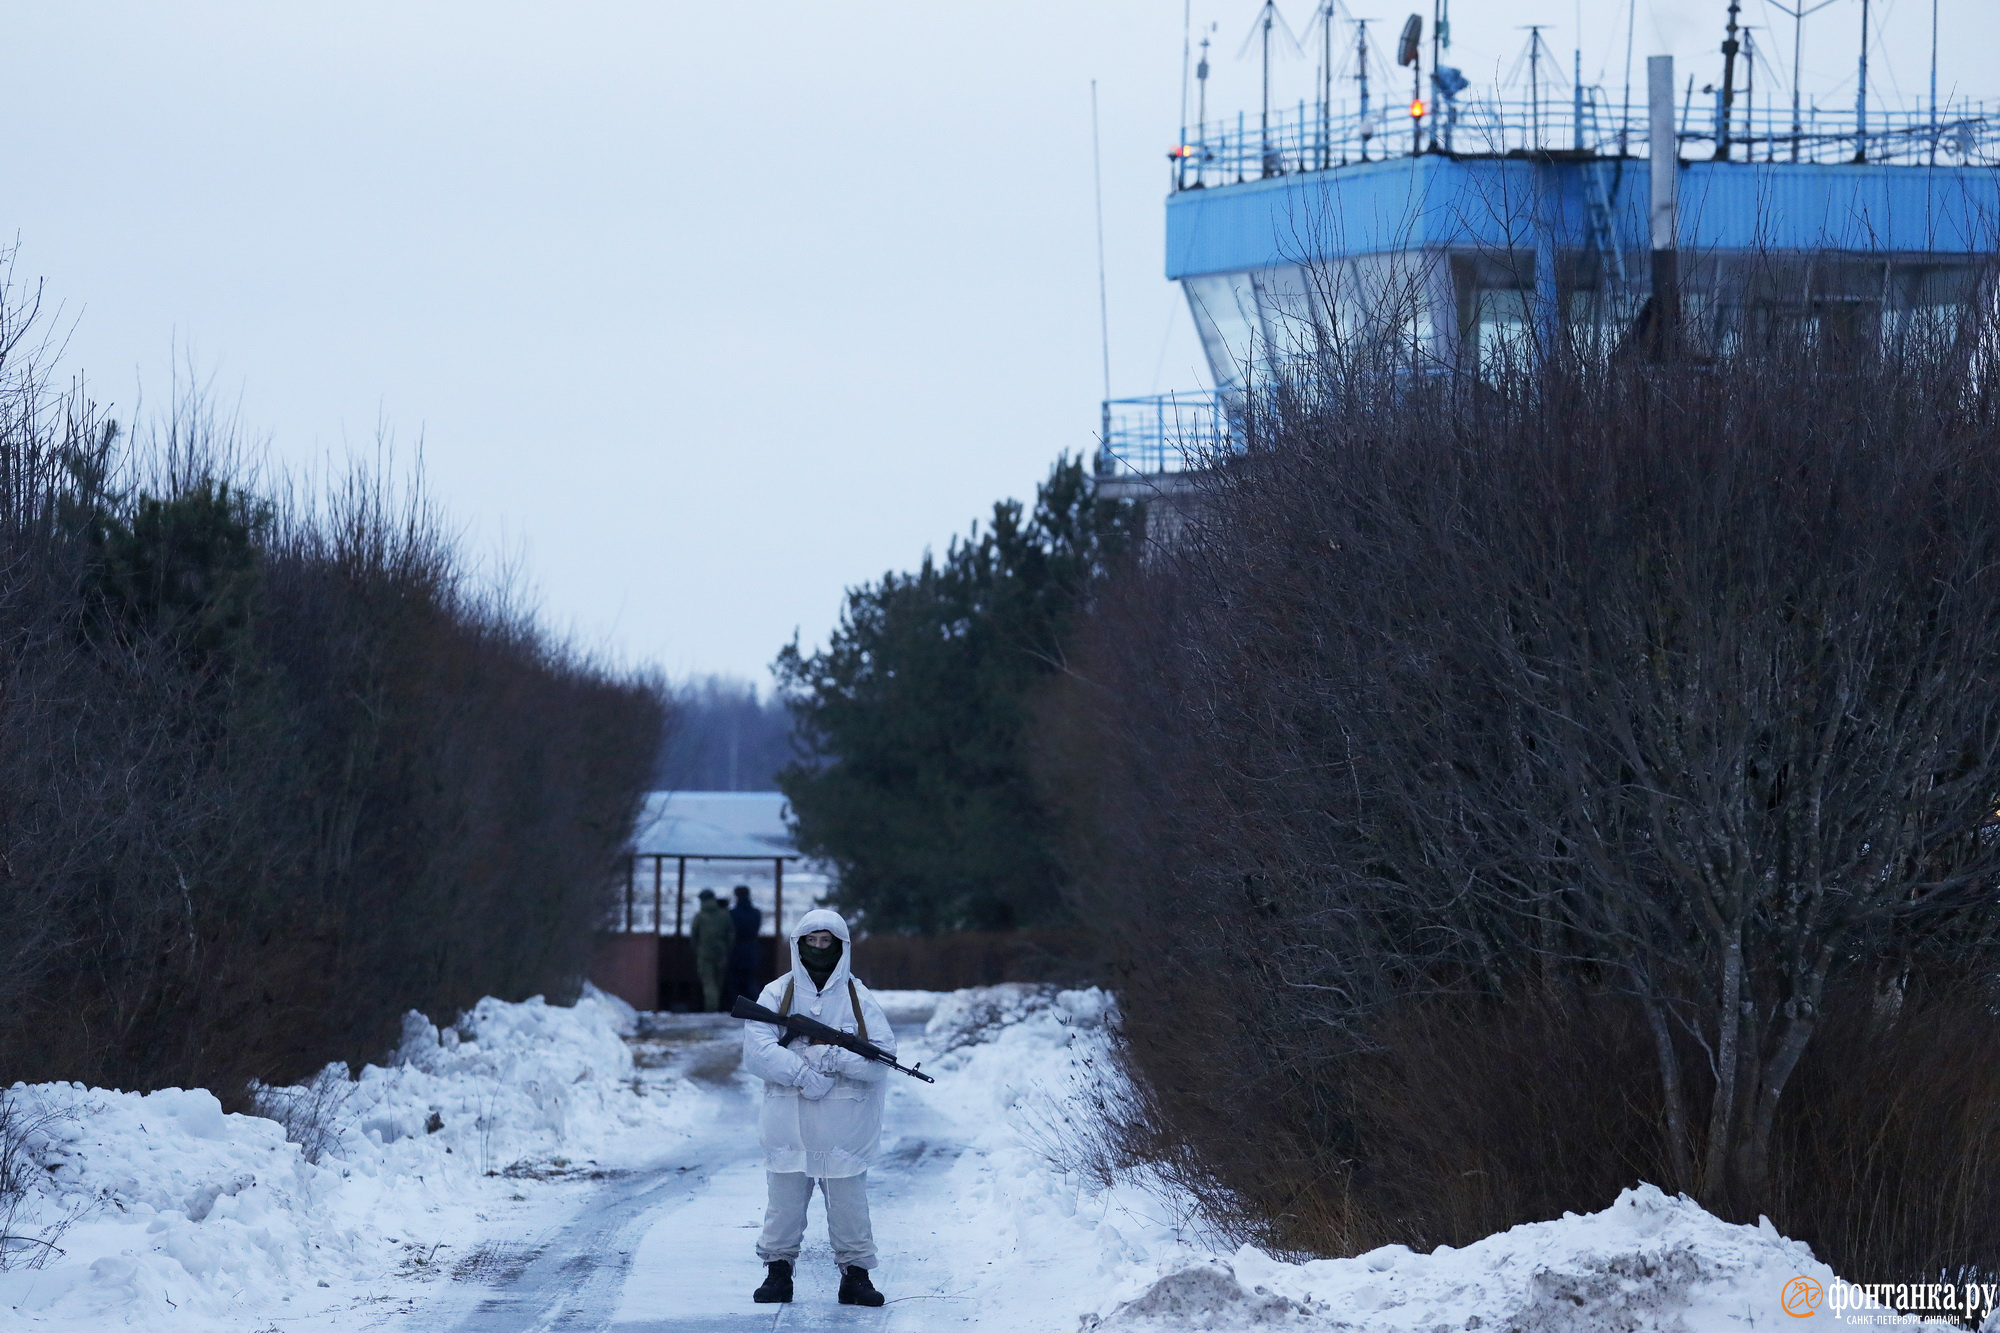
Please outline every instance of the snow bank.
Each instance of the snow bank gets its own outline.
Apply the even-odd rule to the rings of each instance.
[[[952,1207],[925,1221],[926,1243],[951,1256],[972,1279],[971,1288],[948,1298],[970,1302],[972,1324],[1010,1329],[1077,1328],[1080,1315],[1097,1313],[1109,1293],[1131,1296],[1168,1265],[1205,1256],[1204,1236],[1185,1199],[1140,1177],[1104,1189],[1084,1171],[1066,1168],[1077,1139],[1088,1135],[1099,1098],[1121,1089],[1108,1052],[1115,1007],[1110,994],[1098,989],[1062,991],[1047,986],[1007,985],[943,995],[921,1039],[926,1070],[940,1079],[932,1086],[901,1086],[904,1094],[920,1097],[953,1123],[965,1144],[945,1184]]]
[[[1786,1283],[1803,1276],[1831,1292],[1835,1275],[1804,1246],[1770,1227],[1726,1225],[1685,1198],[1670,1198],[1649,1185],[1628,1190],[1602,1212],[1521,1226],[1466,1247],[1421,1254],[1394,1245],[1355,1258],[1290,1264],[1248,1247],[1231,1250],[1207,1232],[1177,1192],[1139,1174],[1106,1190],[1066,1164],[1101,1099],[1117,1100],[1121,1086],[1108,1055],[1116,1007],[1104,992],[1013,986],[942,996],[923,1038],[941,1083],[921,1093],[968,1131],[969,1149],[954,1166],[951,1215],[937,1220],[938,1244],[996,1259],[972,1292],[983,1325],[1144,1333],[1169,1330],[1360,1329],[1397,1333],[1516,1330],[1531,1333],[1737,1330],[1839,1321],[1824,1303],[1807,1320],[1788,1317],[1781,1304]]]
[[[351,1083],[345,1065],[330,1068],[337,1108],[322,1150],[368,1174],[418,1174],[447,1156],[466,1159],[480,1171],[550,1169],[549,1154],[560,1148],[570,1161],[597,1151],[627,1128],[650,1123],[647,1107],[632,1097],[633,1059],[623,1037],[634,1029],[636,1015],[629,1005],[592,987],[574,1008],[551,1006],[537,998],[516,1005],[488,998],[442,1031],[415,1011],[405,1016],[401,1044],[388,1068],[369,1066]],[[300,1088],[264,1090],[261,1109],[294,1127],[293,1138],[308,1136],[325,1120],[325,1074]],[[319,1145],[307,1139],[308,1156]]]
[[[638,1084],[621,1032],[632,1028],[630,1007],[593,990],[573,1008],[486,1000],[443,1033],[413,1013],[390,1067],[366,1066],[356,1078],[337,1065],[302,1087],[264,1090],[261,1101],[273,1118],[226,1113],[209,1091],[172,1089],[143,1094],[61,1085],[18,1086],[6,1094],[33,1129],[24,1148],[35,1169],[11,1231],[50,1237],[61,1249],[38,1268],[20,1246],[0,1278],[0,1324],[175,1329],[240,1328],[248,1315],[283,1310],[302,1291],[337,1298],[399,1269],[427,1263],[447,1237],[456,1242],[481,1218],[476,1210],[519,1197],[538,1182],[598,1170],[598,1160],[654,1154],[679,1139],[693,1107]]]
[[[1105,1330],[1299,1328],[1380,1330],[1384,1333],[1430,1333],[1437,1329],[1517,1329],[1527,1333],[1602,1333],[1607,1330],[1736,1330],[1752,1324],[1792,1324],[1781,1304],[1786,1283],[1803,1276],[1829,1290],[1836,1277],[1804,1244],[1781,1237],[1767,1221],[1756,1227],[1725,1224],[1686,1198],[1670,1198],[1651,1185],[1629,1189],[1602,1212],[1515,1227],[1457,1251],[1446,1246],[1426,1255],[1392,1245],[1355,1258],[1286,1264],[1245,1246],[1230,1257],[1177,1267],[1085,1327]]]

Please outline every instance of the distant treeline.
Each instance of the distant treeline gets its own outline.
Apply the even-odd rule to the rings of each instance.
[[[777,772],[792,759],[792,719],[782,700],[774,695],[762,696],[754,682],[735,677],[712,675],[692,679],[673,689],[672,716],[655,770],[654,785],[659,790],[700,791],[777,791]]]
[[[79,394],[51,392],[22,350],[18,320],[0,335],[0,915],[0,1081],[68,1079],[133,1088],[204,1086],[236,1096],[250,1079],[290,1080],[331,1059],[380,1059],[407,1008],[446,1017],[484,995],[573,994],[608,880],[658,751],[666,703],[655,684],[610,673],[551,642],[516,608],[471,586],[462,560],[422,495],[359,475],[323,494],[245,485],[225,437],[194,407],[135,443]]]

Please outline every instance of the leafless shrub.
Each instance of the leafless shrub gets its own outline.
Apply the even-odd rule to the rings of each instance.
[[[43,1173],[33,1151],[53,1125],[78,1120],[82,1113],[73,1106],[35,1106],[20,1088],[0,1089],[0,1271],[22,1266],[35,1270],[62,1253],[58,1241],[82,1214],[82,1207],[60,1208],[53,1220],[31,1227],[26,1223],[27,1207]]]
[[[1796,1109],[1833,1031],[1935,977],[1993,975],[2000,857],[1989,820],[2000,799],[2000,492],[1983,483],[2000,463],[2000,400],[1977,352],[1997,344],[1984,315],[1944,336],[1861,353],[1852,343],[1754,348],[1712,364],[1559,358],[1484,381],[1427,375],[1342,352],[1250,407],[1248,455],[1220,462],[1184,532],[1102,595],[1065,692],[1044,709],[1045,777],[1072,813],[1081,910],[1116,948],[1127,1057],[1146,1101],[1137,1144],[1181,1170],[1242,1233],[1295,1253],[1461,1238],[1559,1208],[1601,1208],[1613,1183],[1647,1176],[1734,1218],[1771,1217],[1861,1268],[1921,1252],[1924,1265],[2000,1267],[1992,1229],[1924,1182],[1863,1171],[1882,1221],[1863,1225],[1864,1186],[1827,1181],[1804,1208],[1805,1167],[1863,1151]],[[1874,1078],[1886,1100],[1853,1104],[1910,1137],[1886,1161],[1948,1123],[1957,1200],[1996,1192],[1988,1120],[1948,1115],[1943,1080]],[[1870,1040],[1867,1068],[1909,1069],[1905,1054],[1948,1039],[1902,1025]],[[1431,1154],[1467,1181],[1421,1201],[1397,1181]],[[1969,1043],[1977,1024],[1963,1014],[1941,1030]]]
[[[254,1112],[283,1126],[287,1140],[299,1146],[305,1162],[316,1164],[338,1143],[343,1133],[345,1114],[357,1090],[349,1069],[344,1063],[332,1063],[302,1084],[282,1088],[253,1083],[251,1093]]]
[[[548,639],[519,604],[481,587],[423,490],[361,467],[330,486],[291,485],[248,466],[226,420],[191,399],[138,439],[109,422],[81,390],[48,386],[20,303],[0,291],[0,917],[0,1078],[132,1087],[205,1086],[241,1106],[250,1080],[284,1085],[336,1060],[379,1060],[408,1008],[453,1015],[485,996],[573,995],[664,724],[658,683],[613,672]]]

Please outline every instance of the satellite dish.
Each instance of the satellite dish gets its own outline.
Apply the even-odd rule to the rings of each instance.
[[[1420,58],[1420,46],[1423,24],[1420,14],[1411,14],[1402,30],[1398,51],[1398,66],[1415,66]]]

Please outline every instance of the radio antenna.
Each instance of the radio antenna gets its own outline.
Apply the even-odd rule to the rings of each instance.
[[[1201,56],[1196,68],[1198,91],[1198,122],[1205,139],[1206,109],[1206,86],[1210,71],[1208,56],[1210,37],[1205,35],[1201,44]],[[1197,179],[1199,179],[1200,166],[1198,161],[1197,170]]]
[[[1529,146],[1532,151],[1539,151],[1542,147],[1539,69],[1539,57],[1542,43],[1541,30],[1550,25],[1532,24],[1523,26],[1531,33],[1528,54],[1530,93],[1530,130],[1532,141]]]
[[[1938,0],[1932,0],[1931,13],[1931,47],[1929,77],[1930,124],[1930,165],[1935,167],[1938,148],[1938,103],[1937,84],[1938,62]]]
[[[1867,114],[1869,31],[1870,0],[1862,0],[1862,20],[1858,75],[1857,102],[1856,151],[1853,163],[1862,164],[1867,161]]]
[[[1183,64],[1180,101],[1180,132],[1175,146],[1177,154],[1183,154],[1188,141],[1188,111],[1191,58],[1191,0],[1184,0],[1183,43]]]
[[[1443,104],[1445,100],[1439,78],[1442,62],[1441,51],[1448,46],[1449,12],[1448,0],[1433,0],[1433,20],[1431,36],[1432,60],[1433,116],[1431,122],[1431,147],[1434,152],[1440,148],[1439,124],[1443,118]]]
[[[1755,80],[1758,52],[1754,42],[1755,25],[1745,24],[1742,28],[1742,52],[1744,64],[1745,143],[1746,161],[1755,161],[1756,125]]]
[[[1320,7],[1320,171],[1334,165],[1334,0],[1327,0]],[[1932,142],[1936,142],[1936,136],[1932,136]]]
[[[1422,121],[1426,106],[1422,99],[1421,70],[1421,45],[1423,20],[1419,14],[1410,14],[1402,31],[1398,46],[1398,64],[1412,68],[1412,92],[1409,110],[1412,127],[1412,156],[1419,156],[1422,150]]]
[[[1624,84],[1619,147],[1620,157],[1628,153],[1635,20],[1637,0],[1628,0],[1627,37],[1624,72]]]
[[[1803,19],[1833,3],[1835,0],[1821,0],[1815,4],[1788,5],[1782,0],[1766,0],[1775,8],[1794,19],[1794,59],[1792,79],[1792,114],[1790,130],[1790,161],[1799,162],[1800,146],[1803,135],[1800,82]]]
[[[1261,174],[1267,177],[1270,173],[1272,155],[1269,130],[1270,108],[1270,46],[1275,0],[1265,0],[1262,22],[1262,101],[1260,115],[1260,138]]]
[[[1273,152],[1270,135],[1271,87],[1271,49],[1273,28],[1277,29],[1296,52],[1302,53],[1302,47],[1273,0],[1264,0],[1259,16],[1238,54],[1240,60],[1252,40],[1261,40],[1262,80],[1262,95],[1260,123],[1261,176],[1279,175],[1277,155]]]
[[[1357,80],[1359,88],[1359,114],[1358,131],[1361,142],[1360,161],[1368,161],[1368,143],[1374,133],[1370,116],[1370,98],[1368,82],[1368,47],[1366,26],[1371,19],[1354,19],[1357,30]]]
[[[1091,79],[1091,113],[1097,254],[1100,295],[1100,328],[1104,400],[1108,403],[1111,397],[1111,381],[1109,351],[1108,306],[1101,176],[1101,165],[1097,81]]]
[[[1724,70],[1721,90],[1719,124],[1713,161],[1730,161],[1736,62],[1740,47],[1738,36],[1739,24],[1740,0],[1730,0],[1725,40],[1721,49],[1724,56]]]

